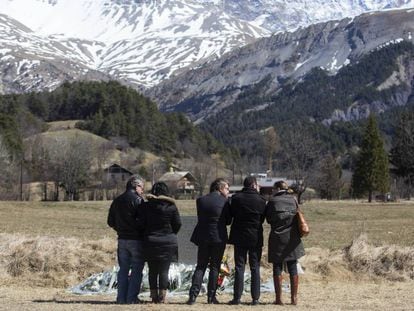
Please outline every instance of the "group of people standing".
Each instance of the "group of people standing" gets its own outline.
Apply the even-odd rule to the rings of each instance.
[[[271,226],[269,238],[268,261],[273,263],[273,275],[276,298],[274,304],[283,304],[281,297],[282,293],[282,277],[283,265],[286,263],[290,276],[291,290],[291,304],[297,305],[298,280],[297,260],[304,255],[304,248],[301,240],[296,216],[297,204],[295,197],[291,193],[286,182],[280,181],[275,183],[273,189],[273,195],[268,202],[260,194],[260,189],[255,177],[251,176],[244,179],[243,189],[228,198],[229,190],[229,183],[223,179],[216,179],[211,186],[210,193],[197,200],[197,213],[198,221],[190,240],[198,246],[197,266],[194,273],[187,303],[191,305],[195,303],[201,287],[202,279],[208,265],[210,267],[207,290],[207,303],[212,304],[219,304],[216,296],[217,280],[222,258],[226,244],[234,244],[234,255],[235,273],[233,293],[233,298],[228,304],[236,305],[240,304],[244,286],[244,273],[247,260],[249,264],[251,277],[250,291],[253,305],[258,305],[260,296],[260,264],[264,240],[263,235],[263,223],[265,219]],[[231,225],[230,236],[227,235],[227,225]]]
[[[285,263],[290,274],[291,294],[291,304],[297,305],[298,279],[297,260],[305,254],[299,231],[296,214],[298,206],[295,198],[288,190],[288,185],[283,181],[275,182],[273,189],[273,195],[268,202],[260,193],[260,189],[255,177],[249,176],[244,181],[242,190],[229,197],[229,184],[224,178],[218,178],[211,184],[209,193],[197,199],[197,222],[190,240],[197,245],[197,263],[193,276],[187,304],[193,305],[200,292],[205,270],[209,268],[207,291],[207,304],[218,304],[216,293],[221,262],[227,244],[234,244],[234,255],[235,273],[233,297],[229,304],[236,305],[240,304],[244,286],[245,265],[248,259],[251,276],[251,305],[258,305],[260,297],[260,264],[263,246],[263,224],[265,220],[271,225],[269,237],[268,262],[273,263],[273,276],[276,298],[274,304],[282,304],[282,273]],[[168,270],[171,262],[176,261],[178,252],[177,233],[181,226],[180,216],[173,199],[168,196],[168,187],[162,182],[154,184],[145,203],[142,196],[144,181],[136,176],[128,180],[126,192],[113,201],[108,216],[108,224],[118,232],[118,260],[120,267],[118,274],[118,288],[117,303],[140,303],[138,297],[144,263],[148,261],[149,281],[152,303],[164,303],[168,284]],[[229,236],[226,228],[231,225]]]
[[[178,249],[177,234],[181,227],[181,219],[174,200],[169,195],[169,190],[167,184],[160,182],[156,183],[152,186],[151,193],[146,196],[147,202],[143,200],[144,184],[144,179],[134,176],[127,181],[126,191],[113,201],[109,210],[107,223],[118,233],[118,247],[117,252],[119,268],[117,277],[118,287],[116,303],[121,304],[128,304],[141,303],[138,297],[141,285],[144,263],[148,262],[148,277],[150,288],[150,296],[153,303],[165,303],[168,285],[168,274],[170,263],[178,261]]]

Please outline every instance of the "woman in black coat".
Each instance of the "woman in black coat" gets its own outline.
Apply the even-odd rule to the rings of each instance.
[[[291,303],[296,306],[297,302],[298,280],[297,260],[304,255],[304,249],[299,232],[297,216],[296,215],[298,207],[295,197],[289,193],[287,183],[283,181],[279,181],[274,184],[273,191],[273,196],[266,205],[266,220],[271,226],[271,230],[269,235],[268,254],[268,261],[273,263],[273,274],[276,297],[275,304],[283,304],[281,299],[282,287],[282,276],[283,264],[286,263],[290,277],[291,289]]]
[[[148,264],[149,272],[149,283],[152,302],[157,303],[164,303],[168,286],[168,274],[170,263],[178,261],[178,249],[177,234],[181,226],[181,221],[179,213],[174,200],[168,196],[169,192],[166,183],[159,182],[154,184],[151,190],[151,194],[147,195],[148,202],[145,202],[143,206],[144,238],[144,257]]]

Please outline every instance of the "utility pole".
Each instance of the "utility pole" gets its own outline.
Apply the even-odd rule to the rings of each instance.
[[[23,157],[21,158],[20,167],[20,201],[23,201]]]
[[[235,180],[235,165],[233,162],[232,175],[232,183],[234,186]]]
[[[153,162],[152,164],[152,185],[154,185],[155,181],[155,167]]]

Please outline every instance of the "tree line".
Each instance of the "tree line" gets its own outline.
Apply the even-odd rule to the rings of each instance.
[[[339,109],[345,111],[352,103],[369,104],[376,101],[388,104],[402,92],[410,92],[412,86],[403,84],[385,89],[376,88],[398,69],[399,56],[407,60],[414,59],[414,44],[406,42],[401,42],[370,53],[357,62],[344,67],[336,74],[332,75],[320,68],[315,68],[299,81],[285,80],[277,91],[273,92],[268,91],[270,76],[265,78],[259,84],[244,88],[234,104],[226,108],[218,114],[206,119],[200,126],[221,141],[230,146],[237,146],[241,156],[254,157],[254,143],[246,138],[246,134],[253,137],[261,130],[270,126],[277,128],[281,137],[292,128],[291,124],[302,123],[314,137],[320,137],[324,148],[329,150],[333,153],[341,153],[356,144],[361,143],[364,122],[357,120],[345,122],[334,122],[328,126],[320,124],[323,120],[329,118],[335,110]],[[391,119],[388,112],[378,116],[380,128],[388,134],[392,133],[393,124],[398,119],[398,115]],[[414,106],[414,100],[411,96],[406,106]],[[265,104],[266,108],[256,111],[252,108]],[[244,112],[249,109],[249,113]]]
[[[13,176],[13,182],[3,179],[3,194],[11,193],[8,188],[19,183],[19,169],[23,167],[25,175],[31,175],[25,180],[54,181],[57,188],[63,186],[69,197],[74,197],[79,189],[91,182],[90,168],[96,161],[103,162],[100,158],[105,152],[102,147],[98,150],[82,137],[61,137],[57,140],[47,140],[39,135],[47,130],[49,121],[78,120],[75,127],[109,139],[107,149],[137,148],[142,151],[149,151],[159,155],[170,161],[174,158],[191,158],[200,159],[212,154],[219,155],[223,160],[232,157],[231,151],[219,142],[211,135],[193,125],[182,113],[160,113],[155,103],[131,88],[114,81],[104,82],[86,81],[63,84],[54,91],[23,94],[0,95],[0,131],[2,154],[0,166],[4,169],[10,168],[9,176]],[[140,173],[149,176],[148,168],[140,167]],[[135,165],[136,160],[127,160]],[[14,163],[14,169],[9,165]]]
[[[405,64],[414,60],[414,44],[406,42],[402,42],[372,52],[356,62],[344,67],[335,75],[331,75],[321,68],[315,68],[299,81],[283,81],[282,86],[277,92],[269,92],[270,75],[255,85],[245,88],[234,104],[224,109],[221,113],[206,119],[201,127],[229,146],[237,146],[241,158],[247,163],[258,163],[277,174],[288,176],[300,183],[302,191],[310,185],[318,191],[319,195],[326,198],[355,197],[365,194],[367,184],[376,191],[384,191],[390,187],[390,180],[385,176],[380,177],[388,186],[379,186],[379,181],[362,181],[356,175],[347,189],[340,180],[344,171],[358,174],[358,167],[367,167],[360,158],[364,152],[363,147],[369,145],[366,130],[366,117],[372,110],[352,121],[335,121],[330,124],[323,124],[322,121],[330,117],[337,108],[344,111],[354,103],[369,106],[372,102],[382,103],[391,107],[385,113],[377,114],[375,125],[378,129],[385,154],[381,162],[389,162],[393,188],[409,188],[410,180],[405,174],[409,174],[407,168],[395,169],[396,156],[391,152],[392,144],[398,139],[400,123],[409,114],[414,111],[414,94],[412,86],[402,83],[385,88],[378,87],[399,69],[399,64]],[[279,147],[269,159],[266,143],[258,143],[261,132],[272,126],[276,131],[279,138]],[[396,107],[393,101],[404,93],[410,95],[405,106]],[[409,162],[412,153],[400,151],[400,162]],[[267,106],[263,109],[254,111],[255,106]],[[373,142],[376,147],[375,155],[380,149],[377,142]],[[385,172],[389,170],[380,165]],[[375,166],[375,170],[381,170]]]
[[[39,142],[31,142],[30,157],[24,156],[28,151],[26,138],[47,130],[47,121],[68,120],[79,120],[77,127],[116,141],[162,155],[169,161],[174,157],[197,159],[206,164],[205,168],[195,166],[195,174],[200,175],[200,180],[210,172],[216,161],[207,156],[220,153],[220,161],[225,161],[224,165],[243,174],[265,171],[284,174],[296,181],[296,189],[300,195],[310,186],[316,189],[321,197],[332,199],[344,197],[344,186],[341,181],[344,170],[349,170],[354,173],[350,195],[357,196],[368,194],[371,199],[374,191],[388,191],[390,184],[388,176],[375,177],[365,175],[367,168],[378,173],[390,172],[395,178],[394,187],[398,182],[407,187],[410,195],[413,178],[412,143],[407,132],[412,134],[414,96],[410,97],[405,107],[397,107],[377,116],[375,124],[371,124],[368,132],[366,119],[349,122],[334,122],[329,126],[323,125],[320,121],[331,115],[333,109],[346,107],[357,99],[365,101],[386,100],[408,86],[402,85],[380,91],[376,88],[397,69],[397,58],[401,56],[412,58],[414,49],[412,44],[400,43],[372,53],[355,64],[345,67],[336,76],[330,76],[321,69],[315,69],[299,83],[286,82],[280,92],[271,95],[264,91],[269,77],[258,84],[244,90],[235,104],[225,110],[219,115],[209,118],[199,127],[194,126],[184,115],[176,113],[161,114],[158,110],[156,104],[132,89],[113,81],[105,82],[85,82],[65,83],[54,91],[0,96],[0,157],[2,170],[18,170],[24,161],[34,178],[46,166],[53,176],[36,177],[43,180],[57,180],[56,185],[63,185],[71,195],[88,182],[84,175],[72,171],[64,172],[61,167],[63,161],[69,161],[53,153],[52,149],[58,150],[67,156],[73,154],[68,150],[78,150],[73,157],[74,163],[91,158],[84,151],[90,149],[87,143],[55,142],[52,148]],[[267,109],[245,113],[245,109],[268,103]],[[3,185],[17,183],[16,173],[7,175],[14,180],[4,181]],[[382,165],[367,163],[373,158],[380,158]],[[74,175],[78,176],[76,183],[65,177]],[[147,168],[141,167],[141,174],[148,175]],[[379,150],[384,150],[385,155],[379,156]],[[105,152],[98,150],[94,157]],[[387,181],[382,186],[378,180]],[[76,159],[75,155],[82,155],[81,159]]]

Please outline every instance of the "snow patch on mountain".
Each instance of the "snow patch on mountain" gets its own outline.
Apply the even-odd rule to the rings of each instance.
[[[1,57],[1,62],[10,62],[22,60],[55,61],[79,65],[79,74],[87,72],[98,71],[141,88],[149,88],[188,69],[197,67],[203,63],[220,57],[226,53],[253,42],[260,38],[269,36],[273,32],[290,31],[318,22],[355,16],[368,11],[414,7],[414,0],[314,0],[310,1],[294,0],[117,0],[0,0],[0,43],[2,49],[12,49]],[[8,73],[12,77],[11,71],[19,66],[9,64]],[[40,89],[48,86],[40,83],[36,86]],[[331,66],[337,66],[333,60]],[[76,66],[67,71],[76,70]]]

